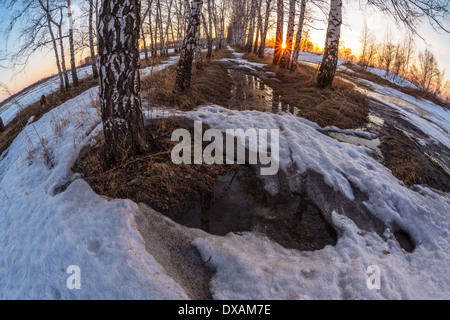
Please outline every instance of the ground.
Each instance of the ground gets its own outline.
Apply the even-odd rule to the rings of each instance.
[[[291,77],[229,47],[227,52],[219,53],[205,68],[202,84],[218,77],[221,88],[195,87],[183,109],[173,108],[180,100],[156,80],[164,74],[169,77],[177,56],[142,70],[143,79],[144,113],[153,150],[150,154],[115,165],[101,162],[102,126],[96,105],[97,87],[93,87],[24,124],[0,158],[0,255],[0,299],[84,299],[448,299],[450,284],[448,272],[450,198],[448,192],[450,112],[435,103],[409,95],[392,87],[343,74],[329,94],[330,99],[319,105],[286,100],[277,93]],[[260,176],[258,166],[168,168],[167,152],[174,145],[169,140],[170,131],[177,126],[189,128],[193,121],[202,121],[205,126],[223,131],[230,129],[280,129],[280,154],[271,156],[280,164],[279,174],[271,177]],[[361,113],[338,112],[328,119],[307,111],[325,106],[328,111],[346,104],[341,93],[346,90],[345,97],[368,96],[351,100]],[[81,267],[82,290],[69,290],[66,285],[70,265]],[[375,265],[381,269],[381,290],[371,290],[367,285],[369,267]],[[408,161],[407,168],[418,167],[409,174],[397,160],[403,158]],[[312,63],[318,58],[302,53],[301,60]],[[155,93],[159,90],[170,92],[163,100]],[[313,69],[304,68],[303,72],[313,74]],[[347,73],[353,72],[340,63]],[[398,173],[391,168],[401,166]]]

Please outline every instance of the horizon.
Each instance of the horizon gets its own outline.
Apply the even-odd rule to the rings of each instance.
[[[341,31],[341,44],[347,48],[350,48],[355,56],[359,58],[361,46],[360,39],[365,20],[369,28],[370,32],[374,34],[377,42],[383,41],[384,36],[388,30],[392,31],[394,38],[394,43],[400,43],[408,32],[391,17],[367,5],[361,5],[357,0],[346,4],[343,9],[344,21]],[[57,75],[57,70],[54,64],[54,57],[53,50],[49,49],[41,50],[32,55],[23,70],[15,70],[11,67],[0,69],[0,83],[5,84],[12,93],[16,94],[44,79]],[[415,41],[416,47],[415,56],[427,48],[435,55],[440,69],[445,71],[445,81],[450,82],[450,33],[434,30],[428,23],[424,23],[419,29],[419,33],[423,40],[416,36]],[[322,50],[324,46],[327,23],[324,19],[323,21],[316,21],[307,28],[311,37],[311,41]],[[9,55],[14,50],[9,44],[17,41],[17,30],[13,30],[8,41],[3,34]],[[77,66],[81,65],[80,61],[90,56],[85,48],[77,56]],[[0,92],[0,103],[9,98],[9,94]],[[66,58],[67,70],[70,70],[70,55],[67,49]],[[269,30],[268,40],[275,30]],[[383,26],[378,21],[384,21]],[[9,64],[13,59],[8,59]],[[0,52],[6,48],[0,48]],[[285,20],[285,30],[287,24]]]

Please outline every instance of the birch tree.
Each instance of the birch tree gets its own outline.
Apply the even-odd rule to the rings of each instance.
[[[94,38],[94,11],[95,9],[94,4],[94,0],[89,0],[89,44],[92,68],[94,79],[98,79],[99,76],[97,66],[97,58],[95,53]]]
[[[288,68],[290,65],[292,54],[293,39],[295,23],[295,22],[296,0],[290,0],[289,3],[289,15],[285,46],[286,45],[285,51],[284,49],[283,52],[283,57],[281,63],[282,63],[281,67]]]
[[[194,52],[197,46],[200,35],[201,11],[202,13],[203,0],[193,0],[191,8],[190,13],[189,23],[187,33],[184,42],[181,54],[177,67],[177,73],[175,87],[175,91],[182,92],[191,86],[192,64],[194,56]]]
[[[249,20],[250,18],[249,25],[248,38],[246,46],[246,50],[250,53],[252,52],[253,46],[254,37],[255,29],[255,24],[256,4],[257,0],[251,0],[251,6]]]
[[[291,63],[291,71],[297,70],[296,69],[298,64],[297,63],[299,57],[300,51],[301,41],[303,32],[303,28],[305,19],[306,5],[307,0],[301,0],[300,9],[300,13],[299,20],[296,37],[296,41],[294,47],[293,55]]]
[[[266,5],[265,18],[261,39],[261,43],[259,48],[258,53],[259,58],[263,58],[265,54],[266,41],[268,32],[270,15],[272,8],[272,1],[274,0],[266,0]]]
[[[99,15],[98,40],[99,38],[100,87],[101,108],[104,134],[106,143],[107,155],[111,160],[121,161],[129,155],[137,154],[149,150],[144,137],[144,125],[140,95],[139,51],[140,5],[140,0],[130,0],[126,1],[116,0],[103,0]]]
[[[79,86],[79,82],[76,67],[76,62],[74,42],[73,23],[73,18],[72,11],[71,0],[67,0],[67,8],[69,24],[69,45],[71,61],[71,72],[73,84],[75,87]]]
[[[322,63],[321,64],[317,80],[317,86],[320,88],[330,87],[332,85],[335,75],[338,63],[339,45],[342,21],[342,0],[331,0],[327,34],[326,39],[325,50]]]
[[[283,50],[282,46],[283,42],[283,35],[284,13],[284,1],[282,0],[277,0],[277,16],[276,35],[274,52],[273,63],[275,65],[279,65],[282,58]]]

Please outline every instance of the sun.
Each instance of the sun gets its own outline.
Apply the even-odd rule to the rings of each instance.
[[[286,43],[284,41],[282,44],[282,48],[284,51],[287,47]]]

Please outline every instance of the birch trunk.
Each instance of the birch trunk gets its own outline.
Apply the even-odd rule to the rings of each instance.
[[[271,7],[272,0],[267,0],[266,3],[266,9],[265,20],[264,24],[263,33],[261,37],[261,44],[258,52],[259,58],[263,58],[265,54],[266,41],[269,23],[269,19],[270,15]]]
[[[246,46],[246,49],[248,53],[251,53],[253,48],[254,35],[255,29],[255,22],[256,4],[256,0],[251,0],[250,20],[249,30],[248,34],[248,38]]]
[[[100,91],[102,118],[107,149],[107,156],[113,161],[122,161],[128,156],[144,152],[149,149],[144,137],[144,125],[140,95],[139,50],[140,6],[140,0],[130,0],[126,1],[116,0],[103,0],[100,15],[100,20],[98,33],[99,43],[100,71]]]
[[[189,88],[191,84],[192,63],[194,56],[194,52],[197,46],[200,35],[200,31],[201,13],[203,4],[203,0],[193,0],[191,10],[188,29],[185,40],[183,46],[181,54],[177,67],[177,74],[175,88],[176,92],[182,92]]]
[[[303,31],[303,27],[305,18],[306,4],[306,0],[301,0],[301,4],[299,21],[298,28],[296,36],[296,40],[294,48],[293,57],[293,58],[291,62],[291,71],[295,71],[297,67],[298,57],[299,59],[301,40]]]
[[[90,52],[92,63],[92,67],[94,79],[98,79],[99,75],[98,76],[97,62],[97,58],[95,53],[94,40],[94,27],[93,23],[94,7],[94,2],[93,0],[89,0],[89,40]]]
[[[319,74],[317,80],[317,86],[320,88],[324,88],[329,87],[332,85],[335,75],[337,67],[338,61],[340,34],[342,22],[342,0],[331,0],[329,19],[325,49],[325,51],[322,63],[320,67]]]
[[[283,40],[283,34],[284,12],[284,1],[282,0],[277,0],[277,23],[276,32],[275,47],[273,60],[273,64],[275,65],[279,65],[281,61],[283,52],[282,46]]]
[[[283,52],[283,60],[282,58],[283,67],[287,68],[290,66],[292,54],[293,39],[295,23],[296,0],[290,0],[289,5],[289,15],[287,31],[286,38],[286,48]]]
[[[71,60],[71,72],[73,84],[75,87],[79,87],[79,82],[76,67],[76,61],[74,45],[74,36],[73,31],[74,31],[72,10],[71,5],[71,0],[67,0],[67,6],[69,25],[69,44]]]
[[[60,43],[61,57],[61,65],[62,67],[64,80],[66,89],[69,89],[70,85],[70,83],[66,67],[65,58],[64,43],[63,39],[62,26],[63,16],[62,7],[60,10],[61,17],[60,18],[60,23],[57,25],[58,29]]]
[[[258,47],[259,40],[262,36],[262,16],[261,14],[262,0],[258,0],[257,11],[258,26],[257,27],[257,34],[253,51],[254,55],[258,53]]]

